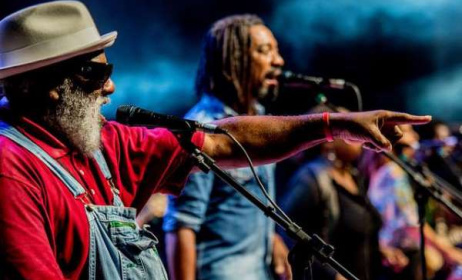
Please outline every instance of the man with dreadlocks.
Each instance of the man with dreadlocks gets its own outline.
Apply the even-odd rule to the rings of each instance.
[[[282,278],[290,278],[290,268],[287,262],[287,249],[279,236],[274,235],[274,223],[248,200],[211,173],[192,175],[180,197],[170,197],[168,210],[164,222],[164,230],[168,232],[167,237],[168,255],[170,262],[170,271],[174,279],[191,279],[195,276],[200,279],[251,279],[258,280],[271,279],[269,269],[272,260],[276,271]],[[278,51],[277,41],[259,17],[252,15],[235,15],[217,21],[206,35],[196,81],[196,90],[201,99],[185,117],[207,122],[232,116],[264,114],[264,108],[257,102],[278,87],[275,78],[280,72],[284,62]],[[265,201],[257,182],[249,168],[241,168],[229,172],[244,186]],[[272,197],[274,193],[274,165],[265,165],[257,168],[256,172]]]
[[[0,82],[7,100],[0,110],[0,279],[167,279],[155,247],[156,239],[136,223],[136,214],[152,193],[161,192],[175,194],[180,192],[194,164],[188,154],[169,130],[131,127],[105,120],[101,114],[101,107],[108,102],[116,87],[110,77],[114,67],[109,62],[104,50],[115,42],[117,32],[111,32],[101,36],[87,8],[79,1],[54,1],[26,8],[10,15],[0,21]],[[431,118],[386,111],[375,111],[349,114],[306,115],[289,117],[271,117],[267,116],[237,117],[216,121],[217,125],[233,134],[246,148],[257,164],[263,164],[280,160],[309,147],[334,138],[370,145],[379,150],[390,150],[392,142],[403,135],[397,130],[397,123],[427,123]],[[194,144],[224,167],[244,166],[246,160],[225,135],[207,135],[197,131],[191,139]],[[261,67],[270,54],[277,56],[274,44],[255,49],[257,34],[242,49],[250,49],[255,76],[248,75],[249,83],[265,72]],[[225,60],[224,73],[234,73],[221,79],[205,75],[203,80],[209,82],[204,91],[215,92],[227,79],[234,80],[237,76],[234,67]],[[204,74],[216,67],[205,63]],[[231,53],[238,62],[244,54]],[[232,204],[223,203],[222,211],[226,211]],[[225,221],[216,228],[226,228],[229,222]],[[246,93],[238,83],[239,92]],[[260,27],[259,37],[265,33]],[[238,229],[227,227],[230,232]],[[239,40],[231,44],[233,49]],[[229,254],[225,249],[221,255]]]

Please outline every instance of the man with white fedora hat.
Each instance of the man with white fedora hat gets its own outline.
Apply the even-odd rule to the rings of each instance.
[[[153,192],[179,194],[193,165],[188,153],[182,149],[174,135],[167,130],[130,127],[104,120],[100,113],[101,106],[109,101],[109,95],[115,91],[111,78],[112,65],[108,63],[103,49],[112,45],[116,37],[115,32],[100,36],[88,11],[82,3],[74,1],[56,1],[33,6],[19,11],[0,21],[0,77],[7,103],[0,111],[0,278],[49,279],[165,279],[166,275],[155,248],[157,239],[135,223],[136,209],[140,209]],[[391,143],[402,136],[395,124],[404,123],[427,123],[431,118],[386,111],[376,111],[350,114],[310,115],[290,117],[237,117],[215,122],[236,136],[258,163],[274,162],[313,145],[337,138],[362,143],[376,150],[391,149]],[[244,166],[245,160],[226,137],[196,132],[191,141],[225,167]]]

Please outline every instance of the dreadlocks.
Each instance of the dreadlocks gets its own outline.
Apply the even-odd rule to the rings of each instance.
[[[211,27],[204,40],[199,66],[196,79],[196,93],[200,95],[205,92],[213,94],[227,104],[237,106],[241,112],[251,112],[251,102],[249,102],[251,89],[250,81],[251,67],[249,49],[251,45],[251,39],[249,31],[251,26],[263,24],[263,21],[258,17],[254,15],[233,15],[218,21]]]

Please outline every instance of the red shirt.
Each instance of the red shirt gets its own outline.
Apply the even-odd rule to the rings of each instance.
[[[0,278],[53,279],[69,278],[74,279],[87,278],[87,259],[89,248],[89,227],[83,203],[74,197],[65,185],[37,157],[4,136],[0,137]],[[127,127],[114,122],[106,122],[102,130],[102,149],[116,185],[120,189],[122,202],[127,206],[141,208],[153,192],[159,192],[179,194],[192,167],[192,162],[187,154],[180,146],[176,138],[168,130]],[[69,171],[89,193],[92,203],[100,205],[112,204],[113,196],[108,183],[101,172],[95,160],[84,157],[73,151],[39,125],[27,119],[23,119],[14,125]],[[201,148],[205,137],[201,132],[193,135],[193,143]]]

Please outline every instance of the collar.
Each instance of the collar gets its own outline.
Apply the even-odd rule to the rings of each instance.
[[[56,159],[63,157],[71,152],[70,148],[61,141],[42,126],[31,120],[25,117],[20,117],[18,121],[13,124],[20,132],[24,134],[35,143],[40,146],[43,150],[53,158]]]
[[[58,159],[67,155],[71,153],[78,153],[73,150],[63,142],[51,133],[43,126],[24,116],[16,117],[7,109],[3,108],[2,107],[1,118],[24,134],[41,148],[54,159]],[[103,119],[103,124],[107,122]]]
[[[213,95],[205,92],[202,96],[200,101],[199,102],[201,106],[203,106],[212,112],[218,114],[222,114],[225,115],[221,117],[229,117],[238,116],[239,114],[233,109],[227,105],[222,101]],[[265,110],[264,106],[257,102],[256,102],[255,106],[257,113],[257,115],[263,115],[265,114]]]

